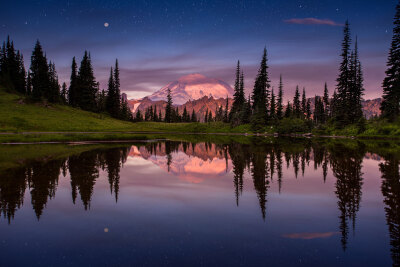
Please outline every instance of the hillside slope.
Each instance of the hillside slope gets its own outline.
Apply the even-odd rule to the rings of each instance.
[[[114,119],[104,115],[88,112],[63,105],[54,105],[52,104],[47,106],[41,103],[27,103],[25,97],[19,95],[7,93],[4,89],[0,88],[0,132],[29,131],[118,131],[134,131],[134,124],[130,122],[126,122]]]

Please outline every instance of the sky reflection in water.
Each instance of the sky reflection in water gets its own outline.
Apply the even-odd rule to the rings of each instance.
[[[253,140],[247,144],[231,143],[227,144],[174,142],[170,141],[108,147],[91,150],[64,158],[30,162],[23,167],[2,172],[0,180],[0,207],[4,217],[0,222],[1,265],[117,265],[183,265],[241,265],[334,266],[338,265],[365,266],[400,266],[399,207],[400,192],[399,171],[399,159],[390,154],[382,155],[369,153],[361,142],[352,147],[341,144],[326,145],[309,141],[297,142],[290,141],[269,143]]]

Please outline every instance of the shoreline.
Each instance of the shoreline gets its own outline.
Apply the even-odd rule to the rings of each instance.
[[[147,142],[157,140],[163,140],[165,139],[152,138],[148,139],[144,138],[132,139],[132,135],[180,135],[227,136],[240,136],[249,137],[253,136],[270,137],[313,138],[347,139],[372,140],[386,140],[391,141],[400,140],[400,137],[380,136],[346,136],[324,135],[315,135],[311,133],[295,134],[262,133],[215,133],[201,132],[197,133],[189,132],[161,132],[141,131],[96,132],[58,132],[22,132],[18,133],[12,132],[0,132],[0,145],[45,144],[73,144],[77,145],[82,144],[111,143]],[[27,140],[20,141],[13,140],[13,137],[22,137]],[[11,137],[10,141],[1,141],[7,137]],[[101,136],[96,136],[92,139],[87,137],[93,137],[93,135],[99,135]],[[40,139],[31,141],[28,139]]]

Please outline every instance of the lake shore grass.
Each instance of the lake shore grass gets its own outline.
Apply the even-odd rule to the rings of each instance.
[[[144,122],[134,123],[115,119],[105,114],[99,114],[85,111],[64,105],[39,103],[32,103],[25,96],[12,93],[0,88],[0,143],[65,142],[96,141],[135,140],[146,137],[151,134],[208,134],[212,135],[223,134],[232,135],[236,134],[249,135],[253,134],[250,124],[241,125],[233,128],[230,124],[221,122],[199,123],[178,123]],[[377,120],[367,121],[366,130],[361,133],[356,125],[351,125],[343,129],[337,129],[332,126],[327,125],[312,130],[313,136],[334,137],[352,137],[366,139],[400,139],[400,122],[392,123]],[[264,128],[260,134],[271,135],[281,130],[280,126],[275,127],[269,126]],[[297,126],[298,132],[285,135],[299,135],[310,132],[303,128]],[[290,119],[285,121],[289,126],[293,125]],[[142,133],[147,136],[138,137]]]

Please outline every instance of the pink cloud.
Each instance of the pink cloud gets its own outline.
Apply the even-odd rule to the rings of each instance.
[[[298,18],[293,18],[293,19],[284,20],[284,22],[291,24],[313,25],[322,25],[339,26],[343,26],[343,24],[340,24],[328,19],[307,18],[303,18],[297,19]]]

